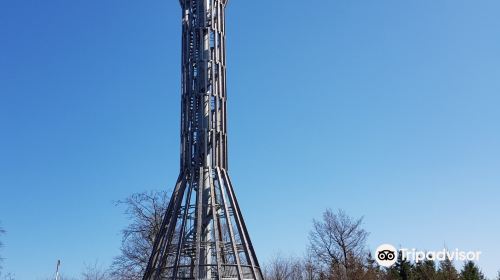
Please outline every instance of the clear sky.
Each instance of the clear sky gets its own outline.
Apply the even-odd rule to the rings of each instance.
[[[353,216],[364,216],[371,250],[381,243],[433,251],[444,247],[484,251],[479,264],[490,278],[500,267],[500,129],[500,2],[496,0],[341,0],[304,1],[300,0],[231,0],[227,10],[230,162],[230,172],[257,253],[262,263],[277,252],[300,255],[305,249],[313,217],[317,219],[326,208],[341,208]],[[124,1],[120,0],[50,1],[0,0],[0,222],[7,232],[3,239],[4,272],[14,272],[20,280],[41,279],[52,275],[57,259],[62,259],[64,274],[78,276],[84,264],[98,261],[106,265],[119,253],[120,231],[127,223],[121,209],[112,203],[135,192],[156,189],[171,189],[178,175],[180,79],[180,8],[177,0]]]

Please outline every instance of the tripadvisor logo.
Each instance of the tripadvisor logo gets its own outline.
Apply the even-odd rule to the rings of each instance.
[[[395,247],[389,244],[383,244],[378,247],[375,253],[375,258],[377,263],[382,266],[387,267],[389,267],[393,265],[397,262],[397,257],[398,253]]]
[[[413,261],[416,263],[427,260],[438,261],[450,260],[452,261],[456,260],[461,261],[478,261],[482,252],[480,251],[462,251],[458,249],[451,251],[444,249],[437,251],[420,251],[413,249],[402,248],[398,250],[392,245],[388,244],[384,244],[379,246],[375,252],[375,259],[378,264],[385,267],[390,267],[396,263],[399,256],[404,260]]]

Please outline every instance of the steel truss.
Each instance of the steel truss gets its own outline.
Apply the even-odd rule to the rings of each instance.
[[[240,210],[228,172],[227,143],[225,27],[225,18],[224,14],[227,0],[180,0],[183,13],[182,54],[181,165],[181,171],[159,233],[155,239],[153,250],[143,280],[176,279],[263,279],[261,271]]]

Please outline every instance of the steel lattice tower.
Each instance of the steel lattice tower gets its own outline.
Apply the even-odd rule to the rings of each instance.
[[[181,148],[180,173],[159,233],[156,237],[151,255],[143,279],[148,280],[171,279],[263,279],[261,271],[228,174],[226,104],[225,8],[228,0],[180,0],[182,11],[182,75]]]

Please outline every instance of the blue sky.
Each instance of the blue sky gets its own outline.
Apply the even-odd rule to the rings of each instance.
[[[257,254],[263,263],[276,252],[299,255],[304,252],[311,223],[327,208],[341,208],[353,216],[365,216],[364,227],[371,233],[367,243],[372,250],[382,243],[434,251],[446,247],[484,251],[479,263],[488,276],[493,276],[500,267],[500,221],[500,129],[500,17],[500,2],[493,0],[393,0],[363,1],[235,0],[228,6],[228,65],[230,156],[230,171]],[[62,1],[18,1],[0,1],[0,222],[8,232],[3,238],[4,272],[14,272],[20,280],[42,279],[52,275],[57,258],[62,260],[64,274],[78,276],[85,263],[101,262],[106,266],[119,251],[120,231],[127,223],[122,211],[112,203],[135,192],[154,189],[171,189],[177,177],[179,145],[180,26],[178,1]]]

